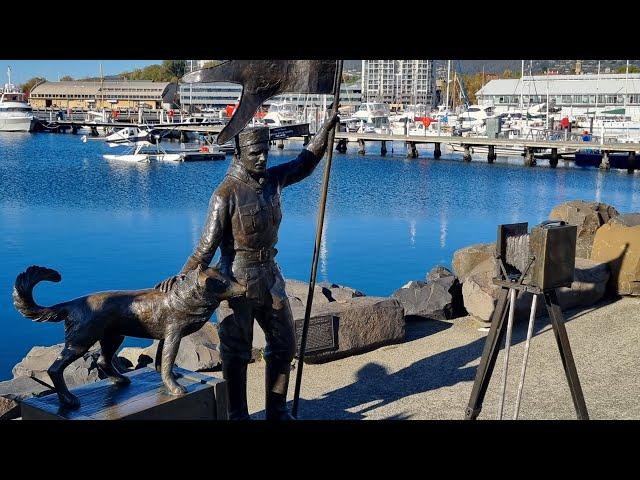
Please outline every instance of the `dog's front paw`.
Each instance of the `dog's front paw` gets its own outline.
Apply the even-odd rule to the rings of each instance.
[[[183,395],[187,392],[186,388],[178,384],[174,384],[176,385],[171,385],[167,386],[169,392],[173,395]]]
[[[58,395],[61,402],[64,407],[71,409],[78,409],[80,406],[80,402],[78,398],[74,395],[68,392],[62,393]]]

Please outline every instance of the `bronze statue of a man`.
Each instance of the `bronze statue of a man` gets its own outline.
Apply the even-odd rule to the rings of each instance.
[[[280,195],[283,188],[302,180],[312,173],[326,151],[329,132],[339,118],[335,115],[327,121],[297,158],[289,162],[268,168],[269,129],[265,127],[247,129],[235,137],[236,153],[224,179],[212,195],[205,225],[198,245],[182,269],[182,275],[200,265],[206,269],[218,247],[221,252],[218,268],[246,287],[246,295],[228,300],[233,313],[220,321],[219,332],[223,375],[228,384],[230,419],[249,419],[246,389],[247,366],[251,356],[254,318],[265,332],[266,346],[264,354],[266,365],[266,419],[291,419],[286,406],[286,400],[291,364],[296,349],[294,323],[285,290],[285,283],[275,259],[281,213]],[[159,288],[165,289],[173,280],[168,278]]]

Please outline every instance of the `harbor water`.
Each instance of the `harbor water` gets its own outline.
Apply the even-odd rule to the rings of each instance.
[[[230,160],[212,162],[131,164],[103,160],[103,153],[115,153],[100,141],[83,142],[75,135],[0,133],[0,344],[0,380],[11,378],[11,368],[34,346],[63,342],[63,323],[36,323],[22,317],[12,306],[11,292],[16,275],[32,264],[55,268],[63,277],[58,284],[44,282],[35,289],[36,303],[48,305],[100,290],[147,288],[179,271],[199,239],[211,193],[224,176]],[[612,204],[623,213],[640,211],[640,175],[617,171],[604,172],[574,167],[561,161],[557,169],[551,169],[544,160],[535,168],[522,167],[522,158],[500,159],[491,166],[479,155],[470,163],[461,162],[461,155],[444,152],[441,160],[434,160],[427,146],[418,146],[420,158],[407,160],[402,144],[387,145],[389,153],[381,158],[379,142],[369,144],[366,156],[357,155],[357,147],[350,143],[348,153],[334,155],[317,279],[350,286],[371,295],[387,296],[410,280],[421,280],[435,264],[450,266],[454,251],[469,244],[494,241],[498,224],[526,221],[532,226],[546,219],[553,206],[572,199],[595,200]],[[285,277],[308,281],[324,161],[310,178],[283,191],[283,219],[280,231],[277,259]],[[303,144],[290,141],[284,150],[271,149],[270,165],[294,159]],[[124,345],[146,345],[150,341],[128,339]]]

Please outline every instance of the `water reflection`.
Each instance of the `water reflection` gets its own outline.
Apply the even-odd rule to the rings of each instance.
[[[598,171],[595,178],[595,201],[597,202],[601,202],[601,197],[602,189],[604,178],[604,174],[605,173],[600,170],[598,170]]]
[[[325,214],[324,220],[324,224],[322,232],[319,256],[320,264],[320,272],[322,277],[322,281],[329,281],[328,274],[328,258],[327,235],[329,224],[329,217]]]
[[[410,227],[409,231],[410,237],[410,246],[415,247],[416,226],[416,222],[415,219],[411,219],[410,222]]]
[[[440,216],[440,245],[441,249],[446,247],[447,227],[447,218],[445,212],[442,212]]]

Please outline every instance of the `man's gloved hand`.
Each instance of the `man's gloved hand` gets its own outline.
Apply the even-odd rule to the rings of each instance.
[[[170,277],[163,281],[155,285],[154,288],[161,291],[166,294],[170,290],[177,280],[184,278],[184,274],[180,274],[175,276]]]
[[[322,157],[326,150],[328,142],[328,135],[330,131],[339,121],[339,116],[336,112],[328,119],[327,119],[323,125],[306,148],[311,152],[318,157]]]

